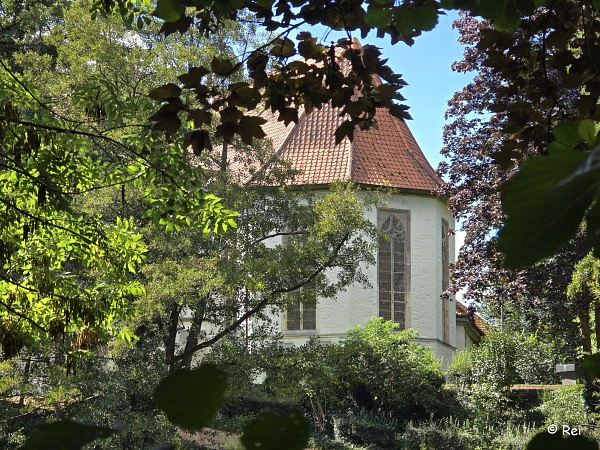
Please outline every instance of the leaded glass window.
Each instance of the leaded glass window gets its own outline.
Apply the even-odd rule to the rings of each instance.
[[[379,240],[378,263],[379,311],[379,316],[387,320],[393,320],[403,330],[406,326],[408,262],[407,258],[408,242],[407,236],[408,222],[408,212],[379,211],[379,226],[380,236]]]
[[[446,291],[449,287],[449,227],[448,223],[442,218],[441,227],[441,262],[442,284],[442,293]],[[444,296],[441,297],[442,305],[442,338],[444,342],[450,342],[449,319],[449,300]]]

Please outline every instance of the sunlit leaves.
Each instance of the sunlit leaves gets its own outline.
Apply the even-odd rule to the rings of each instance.
[[[369,25],[375,27],[385,27],[389,26],[392,20],[393,14],[392,10],[389,8],[370,8],[365,15],[365,22]]]
[[[290,38],[285,37],[283,38],[278,38],[273,41],[270,51],[271,55],[283,58],[287,58],[292,56],[296,54],[295,44]]]
[[[231,227],[235,214],[225,209],[218,198],[205,193],[202,169],[191,167],[180,145],[166,143],[165,139],[139,123],[146,119],[153,102],[141,94],[152,84],[147,82],[148,62],[135,59],[136,69],[124,65],[137,51],[137,47],[123,48],[123,41],[115,46],[103,43],[96,48],[93,37],[72,41],[68,48],[61,47],[64,37],[56,43],[61,61],[67,61],[69,68],[61,71],[58,77],[52,68],[40,70],[51,83],[44,83],[42,92],[37,92],[37,86],[17,83],[8,68],[0,73],[1,142],[11,162],[0,169],[0,243],[1,297],[0,320],[7,318],[18,323],[19,334],[28,337],[24,344],[31,345],[34,340],[48,338],[71,341],[76,351],[85,350],[112,335],[131,342],[135,336],[116,325],[135,312],[135,300],[144,295],[144,290],[134,276],[145,259],[146,246],[137,230],[139,223],[130,219],[131,191],[150,203],[147,216],[171,232],[191,225],[213,232],[222,232]],[[178,131],[183,121],[179,111],[181,86],[170,83],[151,90],[150,97],[165,103],[157,114],[158,128],[170,135]],[[101,73],[95,69],[103,57],[118,66],[118,73],[133,85],[115,84],[104,65]],[[56,92],[68,99],[57,107],[62,114],[53,114],[52,107],[44,108],[32,96],[45,100]],[[198,130],[191,134],[188,144],[196,154],[201,152],[206,131]],[[69,10],[66,16],[66,31],[71,37],[79,18],[76,12]],[[186,114],[201,127],[212,119],[199,109]],[[80,68],[81,56],[77,46],[87,46],[93,50],[83,58],[99,60]],[[94,199],[112,197],[111,206],[101,211]],[[204,75],[192,67],[187,75],[192,78]],[[127,94],[132,90],[139,89],[136,95]]]
[[[594,121],[590,119],[585,119],[580,122],[577,127],[577,132],[581,139],[583,139],[586,144],[590,148],[595,145],[597,138],[597,133],[596,126]]]
[[[208,424],[224,401],[225,392],[227,388],[227,378],[225,372],[212,365],[204,364],[197,369],[189,371],[176,371],[164,378],[156,388],[154,392],[154,396],[157,406],[164,411],[170,421],[188,431],[197,431],[208,425]]]

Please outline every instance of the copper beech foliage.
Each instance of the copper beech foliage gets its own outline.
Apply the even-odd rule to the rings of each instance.
[[[585,255],[589,244],[596,244],[595,212],[597,175],[594,163],[597,128],[599,80],[596,55],[599,29],[597,2],[555,1],[523,20],[521,26],[513,32],[500,32],[488,22],[464,14],[455,24],[461,32],[461,42],[467,46],[463,60],[455,63],[454,69],[463,72],[476,71],[474,81],[453,96],[447,116],[453,120],[445,130],[445,146],[442,152],[450,161],[441,165],[440,172],[449,178],[443,192],[449,196],[449,206],[463,222],[467,234],[456,270],[456,284],[466,287],[469,297],[476,299],[486,295],[507,300],[522,298],[531,303],[525,312],[535,324],[540,317],[534,317],[543,309],[554,317],[567,317],[570,303],[564,295],[574,264]],[[587,245],[582,234],[566,247],[561,247],[572,238],[587,210]],[[519,272],[508,271],[504,267],[521,268],[553,255],[542,263]],[[510,257],[505,260],[499,250],[496,232],[500,228],[500,249]],[[520,174],[513,178],[520,166]]]

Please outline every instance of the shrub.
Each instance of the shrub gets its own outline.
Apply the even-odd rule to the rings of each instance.
[[[473,431],[473,430],[461,423],[452,419],[444,419],[437,421],[431,421],[420,423],[409,423],[404,431],[398,438],[397,442],[398,448],[409,450],[435,449],[438,450],[468,450],[477,448],[481,441]]]
[[[455,352],[451,363],[447,370],[446,378],[448,382],[462,388],[473,383],[473,352],[468,349]]]
[[[262,412],[271,412],[280,415],[299,409],[299,404],[283,400],[244,396],[242,395],[229,395],[226,399],[224,404],[211,424],[211,427],[224,431],[239,433],[243,431],[244,427],[258,416]]]
[[[375,411],[386,417],[394,417],[400,420],[427,418],[439,410],[443,380],[440,363],[435,359],[431,350],[414,342],[417,335],[413,330],[395,331],[395,323],[376,318],[361,327],[352,328],[341,342],[333,347],[331,364],[338,388],[337,397],[350,399],[349,407]]]
[[[428,418],[432,415],[438,417],[450,395],[443,390],[443,378],[440,364],[435,358],[431,350],[414,342],[417,333],[411,330],[397,331],[394,323],[375,318],[363,326],[353,328],[339,342],[324,345],[313,339],[299,348],[266,348],[261,356],[254,355],[266,377],[261,388],[265,395],[301,404],[312,418],[317,432],[332,436],[335,421],[341,427],[359,432],[356,441],[371,439],[367,435],[385,440],[383,430],[375,430],[377,425],[383,421],[396,424],[392,433],[406,421]],[[369,423],[368,417],[378,417]]]
[[[336,417],[334,421],[334,435],[336,440],[356,445],[374,445],[379,448],[388,449],[397,448],[397,443],[396,436],[398,432],[398,421],[388,418],[383,418],[378,414],[368,411],[362,410],[358,412],[352,412],[342,417]]]
[[[587,417],[586,407],[584,399],[584,386],[580,384],[565,387],[557,391],[545,391],[542,397],[542,403],[538,408],[544,416],[547,424],[555,423],[556,424],[574,425],[586,423]]]
[[[507,331],[496,331],[484,337],[481,343],[476,347],[458,352],[454,356],[447,373],[447,378],[450,383],[461,385],[476,383],[483,383],[500,388],[506,387],[519,383],[555,383],[558,379],[554,369],[558,358],[552,344],[541,340],[535,335],[529,335]]]
[[[449,418],[436,421],[431,421],[420,423],[409,423],[402,435],[397,440],[398,448],[409,450],[498,450],[519,450],[525,448],[527,443],[536,431],[535,427],[528,425],[515,426],[509,422],[500,426],[487,425],[484,432],[471,421],[461,421]]]

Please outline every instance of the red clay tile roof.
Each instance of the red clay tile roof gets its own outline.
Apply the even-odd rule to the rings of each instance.
[[[473,316],[472,323],[480,332],[483,336],[489,334],[489,330],[490,326],[488,322],[483,319],[482,317],[475,313]],[[469,317],[468,314],[468,309],[465,305],[458,301],[455,301],[456,309],[456,315],[465,317]]]
[[[327,184],[337,180],[350,181],[361,184],[416,190],[432,193],[440,186],[441,181],[426,159],[405,122],[393,116],[384,108],[378,108],[376,114],[377,128],[364,131],[357,128],[352,144],[347,138],[336,146],[334,132],[344,119],[340,114],[342,108],[334,108],[326,104],[320,110],[314,110],[311,115],[301,110],[298,123],[286,127],[269,112],[260,115],[268,120],[263,128],[278,155],[291,163],[292,168],[299,171],[294,184],[310,185]]]

